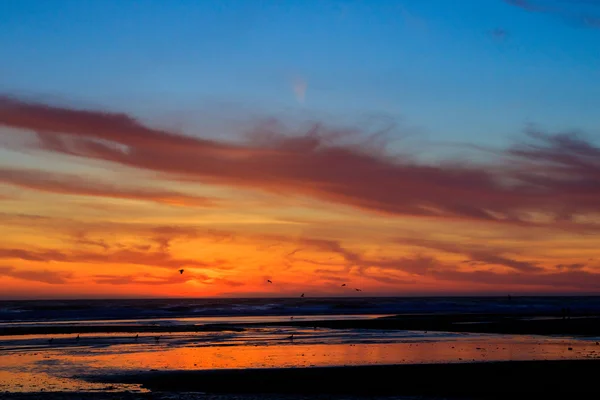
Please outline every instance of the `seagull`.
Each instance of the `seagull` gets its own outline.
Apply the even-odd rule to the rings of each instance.
[[[179,270],[180,274],[183,274],[184,270],[185,269],[181,269]]]
[[[347,285],[345,283],[341,285],[341,287],[345,287]]]
[[[357,292],[361,292],[362,290],[357,288],[355,289]]]
[[[305,297],[303,292],[300,297],[303,298]]]
[[[272,281],[271,280],[267,280],[267,283],[271,283],[272,285]]]

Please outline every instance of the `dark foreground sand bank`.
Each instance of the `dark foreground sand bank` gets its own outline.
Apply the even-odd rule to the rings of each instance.
[[[306,368],[223,370],[191,371],[149,371],[108,376],[89,376],[84,378],[93,382],[139,384],[153,392],[244,393],[248,394],[269,393],[288,394],[377,395],[434,396],[488,398],[552,398],[558,397],[571,398],[578,394],[600,398],[600,385],[597,381],[600,364],[600,360],[578,360],[574,361],[540,361],[404,365]]]
[[[289,325],[310,327],[310,326],[334,329],[372,329],[395,330],[410,330],[481,333],[514,334],[543,335],[567,335],[600,336],[600,316],[593,315],[579,316],[574,318],[564,319],[559,317],[542,315],[464,314],[455,314],[451,315],[407,315],[359,320],[333,320],[312,322],[308,321],[292,321],[284,323],[272,323],[268,325]]]
[[[215,394],[193,393],[182,393],[164,392],[154,393],[104,392],[57,392],[55,393],[14,393],[6,394],[0,393],[0,399],[5,400],[113,400],[365,400],[365,396],[350,396],[342,395],[338,396],[324,395],[296,395],[274,394]],[[408,400],[406,397],[372,396],[366,397],[371,400]],[[433,398],[427,397],[426,400],[438,400],[437,398]],[[409,399],[412,400],[418,400],[422,398],[420,397]]]

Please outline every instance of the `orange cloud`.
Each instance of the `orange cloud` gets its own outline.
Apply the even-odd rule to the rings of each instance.
[[[1,187],[55,194],[51,196],[6,196],[0,218],[3,235],[0,258],[11,266],[0,267],[0,284],[11,285],[14,296],[27,287],[40,293],[58,294],[183,296],[254,295],[348,295],[341,283],[363,288],[369,294],[500,292],[504,291],[597,292],[600,268],[593,260],[599,254],[593,238],[600,227],[600,148],[574,134],[548,134],[529,129],[526,141],[494,152],[485,162],[424,162],[384,151],[369,134],[317,125],[307,133],[289,134],[278,122],[251,128],[249,139],[232,142],[187,136],[146,126],[128,115],[54,107],[5,97],[0,100],[0,124],[14,129],[0,130],[0,134],[20,142],[19,148],[63,157],[70,162],[99,160],[111,167],[101,180],[80,175],[52,172],[52,160],[36,169],[0,166]],[[77,202],[62,203],[60,195],[93,197],[93,213]],[[102,203],[102,198],[136,200],[182,207],[160,207],[122,202]],[[237,200],[230,194],[247,193],[265,200],[260,207],[240,196]],[[184,188],[209,190],[211,198],[186,193]],[[225,191],[232,201],[218,202]]]
[[[98,252],[75,250],[70,251],[30,249],[0,248],[0,259],[18,259],[27,261],[46,262],[81,263],[126,264],[150,266],[175,269],[173,268],[187,267],[225,269],[228,267],[221,261],[209,262],[183,258],[178,258],[172,257],[169,253],[162,250],[151,250],[145,247],[129,248],[121,249],[108,252]]]
[[[3,276],[14,278],[22,280],[38,282],[50,284],[63,284],[67,283],[72,274],[68,272],[54,271],[45,269],[43,270],[22,270],[8,266],[0,266],[0,277]]]

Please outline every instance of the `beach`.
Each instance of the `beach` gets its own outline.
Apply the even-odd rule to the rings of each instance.
[[[263,311],[217,315],[207,306],[203,314],[194,306],[182,315],[180,304],[173,316],[157,312],[144,318],[134,318],[137,308],[127,314],[124,307],[110,316],[93,304],[76,318],[66,302],[56,307],[53,318],[42,319],[25,305],[21,305],[21,318],[0,321],[0,397],[15,399],[55,398],[74,399],[83,394],[93,394],[91,398],[165,398],[167,392],[176,398],[225,398],[287,398],[318,395],[341,396],[424,396],[428,398],[490,398],[501,395],[513,398],[535,398],[531,394],[550,396],[600,393],[594,383],[594,375],[600,366],[600,324],[594,300],[582,302],[586,308],[571,307],[569,316],[563,316],[556,300],[522,301],[530,306],[505,310],[489,305],[498,303],[498,299],[482,300],[472,313],[459,309],[476,300],[454,300],[455,305],[430,309],[424,312],[405,308],[401,314],[381,313],[391,309],[392,300],[312,300],[305,308],[295,300],[288,301],[289,309],[279,307],[279,315],[253,299],[253,308]],[[357,305],[355,313],[335,314],[340,308]],[[81,304],[73,304],[72,308],[81,309]],[[399,299],[395,311],[402,308]],[[272,299],[262,303],[277,304]]]

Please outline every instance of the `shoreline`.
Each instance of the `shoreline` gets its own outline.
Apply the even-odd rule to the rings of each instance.
[[[433,331],[463,333],[509,334],[538,335],[567,335],[600,336],[600,316],[594,315],[565,319],[558,318],[550,319],[527,319],[534,316],[496,315],[483,314],[479,315],[458,314],[454,315],[408,316],[385,317],[371,320],[360,320],[350,321],[336,320],[311,322],[307,321],[291,321],[285,324],[281,323],[273,323],[269,325],[283,325],[337,329],[370,329],[393,330]],[[542,315],[534,315],[539,318]]]
[[[563,319],[553,314],[429,314],[425,315],[400,315],[366,319],[331,319],[319,320],[317,315],[315,320],[295,320],[272,322],[227,323],[224,316],[224,323],[209,323],[201,325],[190,324],[170,325],[147,324],[125,325],[81,325],[31,326],[27,325],[15,326],[0,326],[0,337],[5,336],[63,334],[108,333],[224,332],[242,332],[248,328],[278,326],[339,329],[367,329],[390,330],[427,331],[466,333],[507,334],[600,336],[600,318],[597,314],[572,316],[572,318]]]

